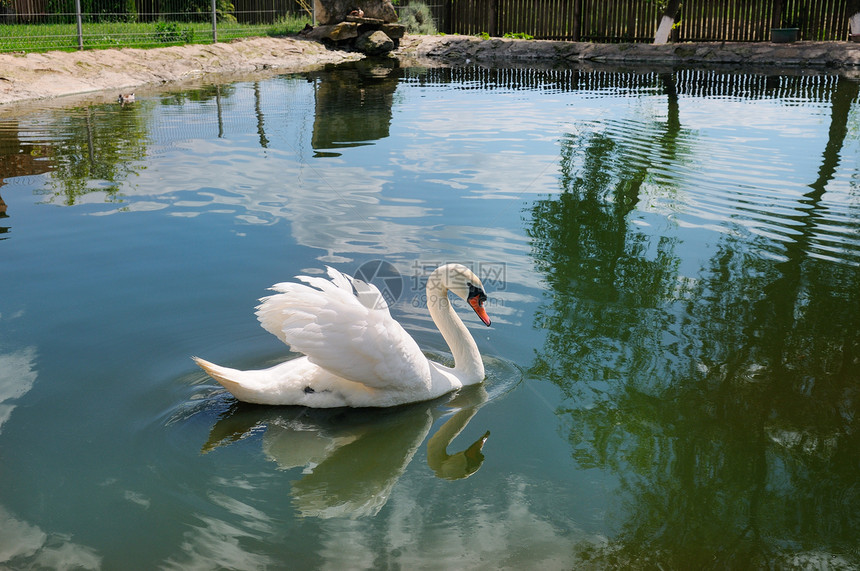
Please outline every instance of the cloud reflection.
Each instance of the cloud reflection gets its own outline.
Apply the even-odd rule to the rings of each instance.
[[[21,520],[0,504],[0,567],[7,565],[14,568],[83,569],[99,569],[101,565],[101,557],[91,548],[72,542],[70,537],[62,534],[47,533],[39,527]],[[0,354],[0,433],[4,424],[8,422],[16,406],[15,401],[30,391],[37,377],[36,364],[37,349],[31,346],[19,350]]]
[[[22,569],[27,568],[65,570],[79,569],[88,570],[100,569],[102,558],[91,548],[71,542],[69,537],[61,534],[47,534],[37,526],[31,525],[17,518],[0,505],[0,564],[9,564],[11,569]]]
[[[191,570],[229,569],[252,571],[269,567],[276,563],[270,557],[250,551],[242,545],[244,540],[261,536],[260,529],[254,529],[254,519],[250,520],[252,528],[246,529],[226,522],[212,516],[197,514],[200,524],[187,532],[181,546],[184,554],[178,558],[172,558],[165,562],[162,569]],[[247,524],[248,520],[240,520]]]
[[[581,568],[587,562],[579,555],[594,546],[605,545],[606,538],[577,529],[563,528],[536,514],[530,503],[530,484],[514,476],[500,487],[487,492],[483,498],[471,498],[457,504],[427,502],[421,483],[414,480],[394,494],[389,505],[391,512],[380,529],[365,520],[332,520],[324,524],[325,535],[318,554],[323,560],[322,569],[356,568],[346,562],[362,561],[362,568],[502,569],[566,569]],[[372,555],[367,552],[366,546],[382,544],[384,549]],[[444,510],[446,516],[440,519],[439,510]]]
[[[399,82],[396,71],[374,65],[367,69],[343,70],[343,77],[326,73],[309,82],[293,78],[238,86],[225,96],[211,100],[212,93],[200,91],[201,105],[189,102],[135,107],[136,120],[116,125],[117,139],[141,140],[135,152],[110,155],[117,163],[115,184],[104,186],[95,179],[72,202],[99,216],[147,211],[184,218],[212,215],[233,217],[240,225],[272,225],[287,222],[297,244],[318,250],[317,260],[349,272],[348,264],[374,257],[388,260],[406,276],[415,260],[430,256],[444,262],[504,262],[509,284],[540,288],[532,269],[527,238],[492,221],[511,219],[510,210],[522,207],[513,197],[556,190],[557,143],[554,134],[556,119],[520,97],[498,102],[506,110],[519,109],[517,113],[501,113],[480,103],[443,120],[451,110],[450,100],[433,98],[415,106],[408,100],[422,93]],[[490,295],[501,304],[493,309],[495,323],[518,322],[516,304],[503,302],[508,291]],[[337,147],[342,156],[315,157],[316,151]],[[218,133],[198,126],[212,126],[226,117],[227,124]],[[68,138],[82,137],[87,131],[68,130]],[[253,133],[265,128],[265,146]],[[411,297],[398,309],[411,313]],[[65,204],[64,193],[46,199]],[[430,323],[422,309],[414,318]],[[531,151],[534,142],[542,146],[538,154]],[[341,90],[346,77],[351,91]],[[49,119],[61,124],[62,116]]]
[[[0,354],[0,432],[3,425],[10,417],[15,405],[11,403],[25,394],[32,388],[37,376],[35,368],[36,350],[33,346],[8,353]]]

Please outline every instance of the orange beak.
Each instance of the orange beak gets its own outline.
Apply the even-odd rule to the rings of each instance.
[[[482,301],[481,296],[476,295],[468,297],[468,302],[483,323],[487,326],[491,326],[491,321],[483,306],[481,305]]]

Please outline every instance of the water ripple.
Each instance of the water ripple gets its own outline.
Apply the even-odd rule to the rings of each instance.
[[[734,236],[750,235],[762,238],[758,246],[766,256],[784,259],[788,248],[797,246],[813,257],[854,265],[860,264],[860,235],[855,231],[859,213],[854,182],[828,176],[826,164],[834,162],[833,150],[825,147],[822,141],[809,141],[811,134],[802,126],[785,135],[789,139],[785,143],[778,133],[757,133],[755,127],[727,136],[722,128],[716,136],[707,129],[687,129],[682,119],[672,128],[670,123],[633,117],[606,121],[592,127],[613,142],[617,151],[611,158],[611,172],[618,173],[619,182],[641,180],[638,210],[662,214],[682,228],[699,228]],[[819,180],[803,180],[817,169]],[[813,151],[798,154],[798,148],[804,145]]]

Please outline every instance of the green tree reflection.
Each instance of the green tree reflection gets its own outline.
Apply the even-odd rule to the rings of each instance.
[[[641,307],[655,318],[660,316],[655,311],[675,288],[677,260],[671,239],[660,239],[653,254],[651,240],[647,235],[628,230],[628,214],[636,207],[642,185],[656,163],[671,163],[676,160],[681,132],[674,78],[668,73],[660,77],[668,102],[667,121],[649,123],[637,139],[654,141],[653,145],[636,149],[602,132],[567,137],[562,143],[560,170],[561,194],[548,199],[535,202],[532,212],[532,226],[527,231],[532,239],[536,264],[551,286],[551,302],[537,314],[536,322],[547,331],[550,346],[557,349],[538,356],[534,369],[537,374],[555,379],[568,396],[582,398],[582,392],[562,379],[579,378],[585,373],[596,378],[602,377],[613,364],[603,360],[603,356],[622,351],[626,360],[648,359],[648,353],[628,353],[630,349],[643,350],[654,330],[637,313],[625,311],[624,307]],[[584,318],[573,321],[574,314]]]
[[[640,233],[628,220],[647,172],[661,159],[674,159],[681,132],[670,85],[668,121],[650,126],[655,163],[630,158],[643,156],[622,139],[598,132],[563,140],[560,194],[534,203],[530,219],[534,258],[549,287],[547,302],[536,316],[536,325],[548,329],[545,345],[536,357],[532,375],[554,382],[567,398],[557,412],[566,421],[573,456],[581,467],[612,471],[620,483],[619,531],[604,548],[590,548],[581,554],[601,566],[632,568],[733,568],[806,567],[847,568],[860,563],[856,538],[860,525],[860,461],[856,411],[860,374],[860,270],[849,263],[836,263],[814,256],[823,192],[836,171],[850,107],[857,95],[857,83],[842,80],[832,95],[831,129],[817,178],[789,221],[797,231],[777,262],[759,255],[765,239],[723,234],[712,258],[693,276],[680,275],[680,249],[668,238]]]
[[[48,195],[48,202],[61,202],[66,205],[74,205],[84,195],[94,192],[104,192],[109,201],[120,201],[120,184],[135,174],[139,160],[145,157],[148,139],[146,112],[139,103],[126,106],[113,105],[89,106],[71,113],[55,123],[58,140],[51,142],[51,155],[53,162],[52,175],[49,181],[49,187],[40,193]]]

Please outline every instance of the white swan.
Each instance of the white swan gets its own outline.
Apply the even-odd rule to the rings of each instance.
[[[307,406],[317,408],[342,407],[385,407],[433,399],[463,386],[481,382],[484,378],[484,367],[475,341],[453,309],[447,295],[449,291],[467,301],[487,327],[491,322],[482,304],[487,298],[480,280],[471,270],[460,264],[447,264],[436,269],[428,278],[426,288],[428,311],[454,356],[455,366],[450,368],[428,360],[413,339],[391,316],[378,288],[328,267],[329,280],[318,277],[297,276],[306,285],[288,282],[276,284],[271,289],[280,293],[262,299],[256,313],[262,326],[303,356],[263,370],[243,371],[220,366],[196,357],[195,362],[239,400],[258,404]]]

